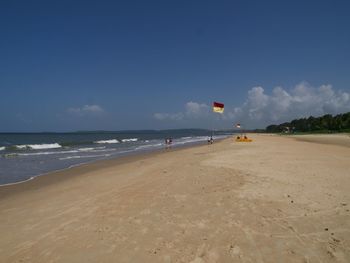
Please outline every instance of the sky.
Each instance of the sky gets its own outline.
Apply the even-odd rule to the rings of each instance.
[[[350,28],[350,1],[233,1],[183,1],[179,0],[145,1],[47,1],[4,1],[0,1],[0,132],[17,132],[150,129],[199,128],[228,129],[238,123],[247,128],[263,128],[272,123],[280,123],[297,118],[327,114],[336,114],[350,111]],[[211,109],[214,100],[225,104],[225,114],[213,113]]]

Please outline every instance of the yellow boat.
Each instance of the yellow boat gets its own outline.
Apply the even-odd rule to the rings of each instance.
[[[250,139],[246,136],[237,136],[235,140],[237,142],[252,142],[252,139]]]

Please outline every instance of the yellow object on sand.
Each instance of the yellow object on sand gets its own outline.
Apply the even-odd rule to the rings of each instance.
[[[245,136],[242,137],[238,136],[237,136],[235,140],[237,142],[252,142],[252,139],[250,139]]]

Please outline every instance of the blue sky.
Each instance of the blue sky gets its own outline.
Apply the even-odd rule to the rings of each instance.
[[[54,131],[195,128],[230,128],[234,123],[239,122],[250,128],[257,128],[303,116],[350,111],[350,17],[348,13],[350,5],[347,1],[14,1],[0,2],[0,131]],[[213,114],[210,109],[213,100],[225,103],[225,115]]]

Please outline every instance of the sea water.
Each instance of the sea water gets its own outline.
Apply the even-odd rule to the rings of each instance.
[[[28,180],[40,175],[94,161],[115,158],[122,156],[163,149],[165,147],[164,138],[172,138],[172,147],[202,143],[206,141],[211,132],[206,130],[192,130],[143,131],[101,132],[48,133],[0,133],[0,185],[15,183]],[[214,137],[216,139],[224,138],[232,134],[229,132],[215,132]]]

